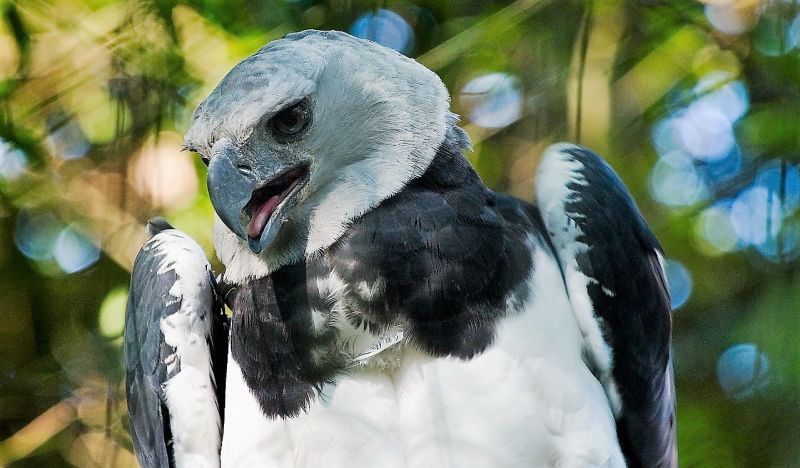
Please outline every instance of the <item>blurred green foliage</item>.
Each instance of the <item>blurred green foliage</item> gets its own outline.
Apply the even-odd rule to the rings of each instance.
[[[680,458],[683,466],[799,466],[800,450],[795,442],[800,429],[800,275],[798,271],[800,186],[797,163],[800,131],[800,4],[791,0],[592,0],[443,1],[187,0],[0,0],[0,305],[0,466],[133,466],[127,429],[120,337],[130,265],[144,238],[143,222],[160,213],[197,239],[211,255],[211,208],[204,190],[204,168],[197,159],[178,150],[193,109],[234,64],[267,42],[289,32],[309,28],[346,30],[398,47],[440,74],[453,95],[453,104],[476,147],[469,157],[489,186],[532,200],[535,167],[543,147],[558,140],[577,140],[605,155],[631,190],[666,251],[674,300],[674,338]]]

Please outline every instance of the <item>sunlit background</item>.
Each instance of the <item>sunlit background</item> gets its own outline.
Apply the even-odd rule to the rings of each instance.
[[[194,154],[180,152],[181,134],[188,127],[192,110],[234,64],[270,40],[307,28],[343,30],[396,49],[438,72],[452,93],[452,104],[476,146],[469,157],[488,186],[532,201],[535,169],[543,147],[560,140],[578,141],[605,155],[631,190],[666,251],[668,278],[672,295],[680,457],[683,466],[800,466],[800,170],[800,2],[792,0],[665,0],[369,1],[232,1],[0,0],[0,369],[0,466],[134,466],[124,401],[121,336],[131,262],[145,238],[143,222],[159,213],[199,241],[211,256],[211,208],[205,192],[204,168]]]

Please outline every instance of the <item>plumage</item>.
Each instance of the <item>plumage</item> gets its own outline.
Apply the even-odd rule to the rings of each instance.
[[[218,286],[196,243],[182,256],[170,249],[187,249],[188,238],[168,229],[146,244],[134,268],[126,334],[131,415],[136,450],[143,464],[166,460],[177,429],[187,441],[215,426],[186,428],[175,423],[186,407],[169,400],[170,367],[163,354],[181,354],[170,329],[153,325],[202,310],[224,326],[220,296],[234,309],[228,338],[202,329],[211,346],[192,348],[192,363],[204,357],[206,381],[225,367],[209,354],[227,349],[222,444],[216,462],[224,466],[460,466],[676,466],[674,397],[669,346],[670,316],[661,250],[621,181],[598,156],[579,146],[560,144],[546,149],[538,173],[534,205],[487,189],[463,155],[471,148],[438,77],[414,61],[377,45],[335,32],[305,31],[272,43],[234,68],[198,110],[185,142],[209,162],[209,191],[215,210],[215,249],[225,268]],[[160,296],[174,291],[206,298],[203,307],[177,310]],[[192,388],[186,394],[216,404],[218,396]],[[142,428],[161,420],[163,429],[142,437]],[[181,240],[168,245],[166,233]],[[174,457],[178,466],[196,466]]]
[[[219,460],[224,406],[218,404],[224,397],[227,338],[227,319],[216,296],[210,266],[199,246],[179,231],[155,223],[150,226],[160,231],[143,246],[135,262],[127,310],[125,334],[126,382],[132,436],[140,464],[144,467],[186,466],[205,467],[219,466]]]
[[[623,184],[611,168],[596,155],[583,148],[561,144],[546,150],[538,177],[537,195],[547,228],[555,244],[565,271],[567,285],[576,315],[580,316],[583,309],[588,326],[584,328],[593,362],[606,387],[618,418],[620,441],[626,450],[632,466],[669,466],[677,464],[674,411],[674,392],[670,351],[670,302],[663,268],[661,247],[648,228]],[[553,199],[549,184],[558,184],[565,191],[560,199]]]

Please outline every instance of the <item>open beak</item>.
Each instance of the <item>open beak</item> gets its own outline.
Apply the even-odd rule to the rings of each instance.
[[[215,145],[215,150],[208,169],[207,183],[210,197],[215,210],[225,225],[241,238],[247,241],[250,248],[257,255],[274,241],[288,213],[295,204],[295,196],[308,181],[309,165],[304,163],[281,167],[254,167],[241,164],[234,148],[228,143],[219,148]]]

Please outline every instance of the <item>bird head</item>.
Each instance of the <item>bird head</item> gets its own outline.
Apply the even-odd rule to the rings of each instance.
[[[185,147],[199,153],[208,166],[208,189],[217,217],[215,243],[218,255],[228,268],[239,262],[243,276],[259,276],[329,247],[344,233],[349,224],[425,172],[445,137],[449,111],[449,94],[438,76],[415,61],[378,44],[333,31],[304,31],[272,42],[234,67],[195,111],[192,125],[185,137]]]

